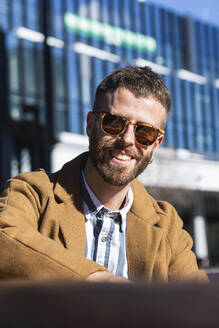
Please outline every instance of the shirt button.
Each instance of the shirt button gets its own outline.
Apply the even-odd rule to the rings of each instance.
[[[107,240],[107,237],[101,237],[101,241],[104,242],[108,241]]]

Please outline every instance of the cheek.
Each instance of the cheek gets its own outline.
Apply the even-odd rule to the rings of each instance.
[[[155,144],[150,145],[152,146],[138,147],[139,152],[142,156],[142,158],[145,158],[152,157],[156,151],[155,146]]]
[[[115,143],[115,142],[117,138],[118,137],[111,136],[105,133],[100,129],[98,134],[97,132],[97,135],[99,139],[103,145],[106,144],[111,144]]]
[[[111,148],[115,146],[115,138],[107,135],[103,135],[100,139],[101,139],[101,144],[104,149],[104,147],[106,148],[110,147]]]
[[[112,146],[113,140],[112,142],[112,137],[105,134],[101,131],[97,129],[95,129],[95,131],[93,135],[95,135],[95,142],[98,147],[97,151],[101,152],[101,150],[107,147]]]
[[[94,133],[95,125],[95,120],[92,114],[90,113],[88,113],[87,118],[86,132],[88,136],[88,137],[92,137],[90,136]]]
[[[138,151],[142,156],[146,156],[147,155],[149,151],[148,151],[151,146],[145,146],[141,145],[136,142],[135,146]]]

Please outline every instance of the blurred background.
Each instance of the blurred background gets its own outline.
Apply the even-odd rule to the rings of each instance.
[[[88,142],[85,132],[86,115],[91,108],[96,86],[109,72],[118,67],[129,65],[149,66],[162,76],[173,97],[172,113],[166,127],[165,140],[151,166],[140,176],[140,180],[154,197],[170,201],[177,209],[184,222],[185,227],[194,237],[194,248],[200,265],[208,270],[217,271],[219,266],[219,97],[219,25],[217,25],[218,1],[209,0],[206,7],[206,2],[191,0],[180,3],[176,1],[108,0],[0,0],[0,188],[2,192],[6,180],[20,172],[32,170],[42,167],[51,171],[59,169],[64,163],[88,148]]]

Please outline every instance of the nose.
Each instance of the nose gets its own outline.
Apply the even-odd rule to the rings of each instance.
[[[130,124],[126,127],[125,131],[119,136],[121,137],[123,141],[126,146],[130,146],[135,144],[135,140],[134,127],[132,124]]]

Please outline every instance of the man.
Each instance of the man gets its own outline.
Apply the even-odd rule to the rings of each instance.
[[[93,109],[87,116],[87,133],[89,137],[89,151],[63,166],[61,170],[53,174],[48,174],[42,170],[30,173],[23,173],[10,180],[1,200],[0,227],[0,277],[4,279],[17,278],[42,279],[60,278],[81,279],[92,281],[124,282],[142,280],[147,282],[192,279],[207,279],[205,273],[197,268],[195,256],[191,250],[192,242],[190,237],[182,228],[182,222],[173,207],[167,203],[155,201],[135,178],[147,167],[164,138],[164,126],[170,112],[171,100],[168,90],[159,76],[146,67],[128,67],[115,70],[101,82],[97,89]]]

